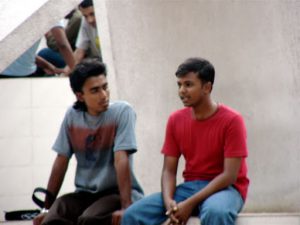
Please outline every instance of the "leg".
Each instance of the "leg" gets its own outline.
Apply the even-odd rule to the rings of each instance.
[[[238,214],[242,208],[244,203],[238,191],[234,187],[230,186],[230,187],[220,191],[212,195],[205,200],[199,207],[201,222],[202,225],[234,225],[236,218]]]
[[[71,225],[76,224],[77,219],[79,215],[81,215],[84,210],[91,204],[93,199],[92,199],[90,195],[85,193],[72,193],[64,195],[57,199],[55,201],[51,207],[48,214],[45,217],[42,223],[42,225]]]
[[[63,58],[60,53],[53,50],[49,48],[43,48],[38,54],[38,55],[54,65],[59,68],[62,68],[66,66],[66,65]]]
[[[164,222],[168,218],[165,214],[166,210],[163,201],[161,192],[151,195],[140,200],[135,203],[127,209],[123,217],[122,221],[122,225],[158,225]],[[174,195],[174,199],[176,202],[180,202],[186,199],[195,193],[199,190],[199,186],[204,186],[209,182],[203,182],[203,184],[197,184],[200,182],[185,182],[176,187],[176,191]]]
[[[189,182],[185,182],[177,186],[176,191],[174,196],[174,200],[177,202],[180,202],[185,200],[191,196],[195,194],[200,190],[205,187],[208,183],[207,181],[187,181]]]
[[[165,208],[163,202],[161,193],[156,193],[139,200],[130,206],[125,212],[122,219],[122,225],[158,225],[162,223],[166,220],[165,212]]]
[[[66,66],[65,62],[63,58],[60,54],[60,53],[53,50],[49,48],[44,48],[38,53],[38,57],[39,56],[52,64],[56,67],[59,68],[63,68]],[[45,73],[43,69],[39,67],[37,67],[37,69],[34,74],[33,76],[41,76],[45,75]]]
[[[121,208],[120,197],[118,194],[111,194],[113,195],[109,195],[102,197],[101,197],[85,210],[82,215],[78,218],[78,224],[81,225],[111,225],[112,217],[112,213],[117,210]]]

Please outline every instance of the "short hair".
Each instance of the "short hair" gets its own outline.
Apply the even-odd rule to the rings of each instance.
[[[83,8],[87,8],[91,6],[93,6],[93,0],[83,0],[79,5],[79,7]]]
[[[178,77],[182,77],[186,75],[187,73],[192,72],[196,73],[198,78],[205,83],[210,81],[213,86],[215,75],[215,70],[213,65],[207,60],[203,58],[197,57],[193,58],[189,58],[185,60],[182,64],[180,64],[175,74]]]
[[[98,76],[102,75],[106,77],[107,75],[106,65],[103,63],[97,58],[89,58],[82,60],[82,62],[76,65],[69,78],[72,91],[73,91],[75,95],[78,91],[82,93],[82,88],[87,79],[93,76]],[[83,111],[87,111],[87,107],[86,107],[85,103],[77,100],[74,104],[73,107],[74,109],[78,109]]]

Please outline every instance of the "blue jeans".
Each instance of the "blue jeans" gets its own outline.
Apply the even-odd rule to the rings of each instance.
[[[239,192],[233,187],[231,186],[212,195],[199,204],[194,213],[201,219],[201,225],[234,225],[237,216],[243,206],[244,202]],[[160,225],[168,218],[165,214],[166,210],[163,201],[161,193],[155,193],[136,202],[127,209],[122,219],[122,225]],[[174,198],[176,202],[180,202],[190,197],[205,187],[210,182],[206,181],[192,181],[183,183],[177,186]]]
[[[45,48],[41,50],[40,50],[38,54],[38,56],[42,57],[44,59],[54,65],[55,67],[59,68],[63,68],[67,65],[66,64],[63,58],[60,53],[53,50],[49,48]],[[46,73],[45,72],[42,68],[38,67],[37,68],[37,69],[33,76],[45,76]],[[47,74],[46,76],[48,76]]]
[[[53,50],[49,48],[45,48],[41,50],[40,50],[38,54],[38,55],[46,60],[55,66],[59,68],[63,68],[67,65],[66,64],[61,54],[60,53]]]

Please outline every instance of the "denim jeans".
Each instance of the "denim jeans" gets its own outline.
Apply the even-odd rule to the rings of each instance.
[[[199,204],[194,213],[201,219],[201,225],[234,225],[237,216],[243,206],[244,202],[239,192],[233,187],[231,186],[212,195]],[[165,214],[166,210],[163,201],[161,193],[155,193],[138,201],[129,207],[125,212],[122,219],[122,225],[161,225],[167,218]],[[190,197],[205,187],[210,182],[206,181],[192,181],[183,183],[177,186],[174,198],[176,202],[180,202]]]
[[[38,55],[46,60],[55,66],[59,68],[63,68],[67,65],[66,64],[61,54],[60,53],[53,50],[49,48],[45,48],[41,50],[40,50],[38,54]]]

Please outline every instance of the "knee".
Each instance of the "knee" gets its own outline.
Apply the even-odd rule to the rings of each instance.
[[[63,195],[62,197],[57,198],[53,203],[50,209],[51,212],[53,213],[59,211],[57,210],[61,211],[65,211],[67,207],[66,202],[64,199]]]
[[[214,207],[209,207],[202,211],[200,218],[201,218],[201,224],[206,225],[212,225],[216,224],[221,225],[234,224],[235,219],[237,215],[229,209],[228,208]]]
[[[48,56],[50,54],[50,50],[48,48],[44,48],[42,49],[38,52],[38,56],[43,57],[43,58]]]
[[[136,216],[136,210],[134,205],[131,205],[130,207],[126,209],[122,217],[122,225],[133,224],[133,221],[136,221],[135,214]]]
[[[82,225],[89,224],[91,219],[90,217],[84,216],[83,217],[82,215],[78,217],[77,222],[78,225]]]
[[[102,221],[104,225],[105,224],[109,224],[108,223],[104,223],[104,221],[103,221],[102,220],[95,217],[90,216],[86,216],[82,215],[78,217],[77,221],[77,225],[97,225],[102,223]]]
[[[112,215],[111,213],[100,215],[91,215],[87,213],[84,213],[78,217],[77,221],[77,225],[100,225],[98,224],[105,225],[111,225],[112,223]]]

